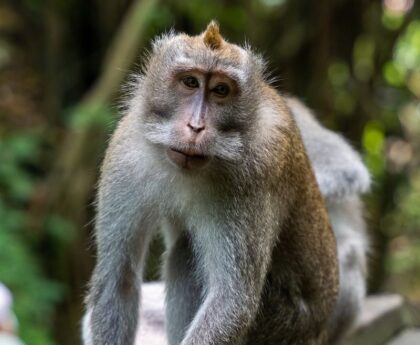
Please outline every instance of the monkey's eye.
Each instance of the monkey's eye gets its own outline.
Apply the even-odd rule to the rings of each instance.
[[[191,76],[187,76],[182,79],[182,83],[187,87],[193,89],[193,88],[197,88],[199,87],[199,83],[197,79],[195,77]]]
[[[230,90],[229,86],[228,85],[224,83],[221,83],[217,85],[211,90],[218,96],[221,97],[225,97],[229,94]]]

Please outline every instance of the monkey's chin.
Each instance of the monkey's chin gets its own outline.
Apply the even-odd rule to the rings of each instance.
[[[192,170],[199,169],[205,167],[209,163],[210,159],[208,156],[196,154],[193,154],[181,151],[174,148],[168,148],[166,153],[170,161],[180,168],[188,170]]]

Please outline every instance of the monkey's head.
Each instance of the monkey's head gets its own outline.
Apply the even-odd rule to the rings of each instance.
[[[191,37],[185,34],[168,34],[155,40],[151,54],[140,82],[139,96],[142,104],[142,118],[146,139],[158,148],[162,154],[179,168],[192,170],[226,162],[237,162],[241,160],[247,138],[251,133],[255,121],[258,96],[264,78],[263,74],[264,66],[262,59],[249,50],[229,43],[223,39],[215,22],[211,22],[205,31],[200,35]]]

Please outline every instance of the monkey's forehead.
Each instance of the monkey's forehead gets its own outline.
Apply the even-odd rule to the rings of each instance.
[[[246,78],[246,73],[250,64],[250,53],[246,50],[237,45],[229,43],[224,40],[218,49],[213,49],[206,44],[203,38],[203,34],[196,36],[189,36],[184,34],[180,34],[169,37],[166,45],[165,54],[170,61],[172,66],[183,68],[198,67],[209,71],[216,70],[220,70],[233,75],[236,79],[243,80]]]

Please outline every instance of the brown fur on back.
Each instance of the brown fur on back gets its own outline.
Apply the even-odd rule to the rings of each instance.
[[[253,345],[273,344],[278,345],[327,345],[327,322],[335,303],[338,291],[338,274],[335,239],[328,218],[325,206],[318,187],[297,127],[281,96],[272,89],[264,89],[270,100],[278,107],[282,122],[289,124],[281,129],[287,133],[288,142],[279,145],[288,151],[286,155],[278,155],[282,160],[276,161],[279,185],[273,187],[279,194],[279,199],[287,201],[290,212],[284,221],[272,254],[271,266],[267,275],[258,316],[249,333],[246,344]]]

